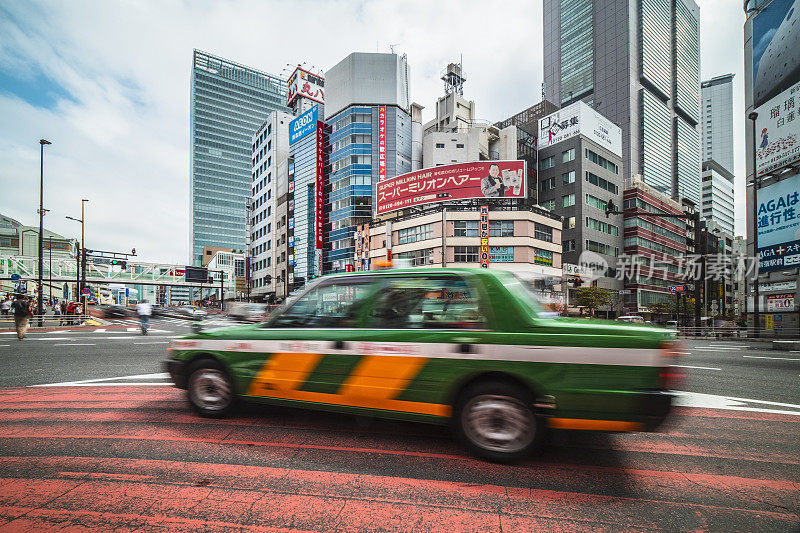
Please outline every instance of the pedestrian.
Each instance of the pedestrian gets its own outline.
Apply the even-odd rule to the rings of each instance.
[[[58,318],[58,325],[61,326],[63,321],[62,319],[61,312],[61,306],[57,304],[53,304],[53,310],[54,318]]]
[[[30,313],[30,307],[26,297],[23,294],[16,299],[12,305],[13,314],[14,316],[15,327],[19,340],[22,341],[28,329],[28,316]]]
[[[152,306],[144,300],[137,305],[137,313],[139,316],[141,324],[141,330],[143,335],[146,335],[149,325],[150,318],[152,314]]]
[[[2,313],[2,316],[8,316],[10,310],[12,305],[12,301],[11,301],[10,297],[5,297],[0,304],[0,313]]]

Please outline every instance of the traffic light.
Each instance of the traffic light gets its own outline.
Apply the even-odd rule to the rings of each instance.
[[[266,275],[265,277],[265,281],[268,285],[269,284],[272,282],[272,276],[270,275]]]
[[[616,207],[613,202],[613,200],[609,200],[606,205],[605,212],[607,218],[610,214],[618,214],[616,208]]]
[[[571,280],[572,286],[575,288],[582,286],[583,282],[583,281],[580,277],[576,276],[575,278]]]
[[[111,261],[111,265],[112,265],[120,266],[121,270],[125,270],[127,265],[125,260],[113,259]]]

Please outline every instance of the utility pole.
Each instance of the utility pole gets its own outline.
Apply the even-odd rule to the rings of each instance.
[[[43,262],[43,218],[44,214],[43,201],[43,146],[53,144],[45,139],[40,139],[40,194],[39,217],[38,252],[38,274],[37,278],[38,290],[38,296],[37,315],[40,317],[38,323],[40,327],[43,325],[43,284],[42,280]]]
[[[52,298],[52,235],[48,237],[49,244],[48,242],[49,258],[49,299],[52,303],[53,296]]]
[[[758,117],[758,113],[753,111],[748,116],[752,123],[752,152],[753,174],[753,203],[752,220],[753,242],[753,253],[756,262],[755,275],[753,281],[754,294],[753,307],[753,333],[755,339],[760,337],[759,279],[760,256],[758,250],[758,209],[757,194],[759,187],[759,180],[757,168],[756,147],[757,143],[756,130],[756,120]]]

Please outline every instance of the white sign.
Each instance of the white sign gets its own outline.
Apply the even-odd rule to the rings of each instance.
[[[794,311],[794,294],[779,294],[775,295],[767,295],[767,312],[785,312]]]
[[[539,120],[538,149],[542,149],[578,135],[583,135],[618,156],[622,158],[622,133],[620,128],[608,119],[580,100],[552,114]]]
[[[789,165],[800,159],[800,82],[798,82],[754,110],[759,114],[756,120],[756,157],[758,174],[762,175]]]
[[[762,283],[759,284],[759,289],[764,292],[775,291],[780,291],[797,290],[797,281],[780,281],[782,282]]]
[[[311,73],[298,67],[288,79],[287,100],[289,106],[295,98],[301,97],[305,97],[324,105],[325,98],[324,87],[324,77]]]

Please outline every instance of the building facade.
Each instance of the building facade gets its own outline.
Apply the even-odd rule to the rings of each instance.
[[[244,250],[246,245],[247,199],[250,197],[252,185],[251,143],[253,134],[272,111],[287,111],[285,80],[195,49],[192,62],[190,125],[191,146],[190,165],[190,225],[192,264],[200,265],[203,246],[214,246]]]
[[[373,195],[377,182],[411,171],[412,129],[408,88],[409,72],[405,56],[376,53],[352,53],[325,73],[326,88],[325,121],[330,127],[328,164],[330,171],[327,180],[326,228],[328,239],[324,257],[325,271],[337,272],[353,266],[355,227],[370,222],[373,211]]]
[[[275,236],[277,205],[277,177],[281,162],[287,159],[289,151],[289,125],[293,117],[287,113],[274,110],[251,138],[252,160],[252,178],[250,208],[250,229],[249,248],[251,288],[251,297],[262,299],[270,294],[274,294],[276,281]]]
[[[544,0],[544,64],[545,98],[561,107],[581,99],[622,128],[623,176],[641,175],[646,183],[674,198],[687,197],[696,202],[700,200],[700,151],[699,6],[692,0]]]

